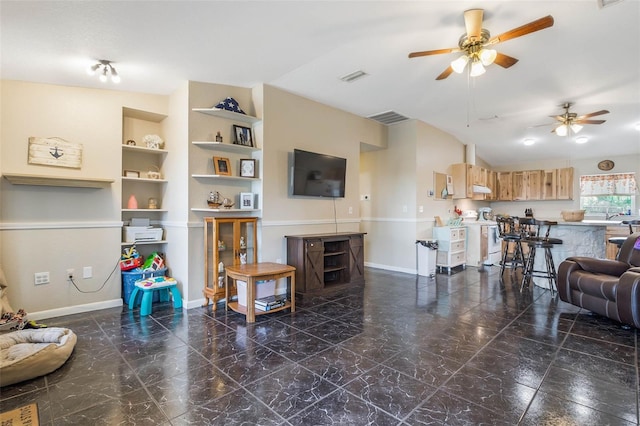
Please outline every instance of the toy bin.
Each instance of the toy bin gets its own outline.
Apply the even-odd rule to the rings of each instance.
[[[258,299],[275,295],[275,280],[259,280],[261,281],[256,281],[255,298]],[[246,306],[247,302],[247,282],[240,280],[236,281],[238,300],[238,304],[242,306]]]
[[[135,270],[131,271],[122,271],[122,295],[125,305],[128,305],[130,296],[134,289],[136,280],[139,280],[159,276],[165,276],[168,268],[162,268],[157,270],[144,272]],[[153,302],[159,302],[159,292],[153,292]]]

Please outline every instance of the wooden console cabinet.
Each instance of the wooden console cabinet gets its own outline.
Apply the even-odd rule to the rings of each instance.
[[[287,263],[296,268],[296,291],[303,293],[321,290],[328,286],[336,284],[355,284],[364,282],[364,233],[337,233],[333,234],[315,234],[284,236],[287,240]]]

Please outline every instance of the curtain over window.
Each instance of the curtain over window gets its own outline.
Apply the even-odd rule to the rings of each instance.
[[[614,195],[635,195],[638,190],[635,177],[635,173],[617,173],[613,174],[585,175],[580,177],[580,192],[581,196]]]

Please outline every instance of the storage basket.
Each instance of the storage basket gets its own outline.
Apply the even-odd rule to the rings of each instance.
[[[122,297],[126,306],[129,302],[129,298],[135,287],[135,282],[138,280],[154,277],[166,275],[167,268],[162,268],[157,270],[151,271],[122,271]],[[153,293],[153,301],[155,302],[159,301],[159,292],[155,291]]]
[[[585,210],[573,210],[571,211],[563,211],[561,212],[563,220],[569,222],[578,222],[584,220]]]

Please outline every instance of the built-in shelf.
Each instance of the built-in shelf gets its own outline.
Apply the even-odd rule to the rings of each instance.
[[[88,178],[52,176],[42,175],[20,174],[12,174],[6,173],[2,175],[11,183],[18,185],[50,186],[59,187],[92,188],[105,188],[111,185],[115,181],[112,179]]]
[[[225,110],[218,108],[193,108],[192,111],[206,114],[223,118],[236,121],[239,121],[252,124],[261,121],[259,118],[247,115]]]
[[[214,175],[204,174],[192,174],[193,179],[194,178],[203,178],[210,179],[208,178],[223,179],[231,180],[246,181],[259,181],[260,179],[259,178],[255,178],[236,176],[222,175],[218,175],[212,174]]]
[[[148,147],[132,145],[122,144],[122,149],[128,151],[141,152],[162,155],[160,154],[165,154],[169,151],[162,149],[148,148]]]
[[[191,208],[191,211],[196,212],[206,212],[225,213],[230,212],[228,213],[249,212],[258,212],[261,210],[257,209],[232,209],[234,208],[228,209],[224,208],[220,209],[206,208]]]
[[[122,212],[167,212],[167,209],[148,209],[141,208],[137,209],[121,209]]]
[[[165,119],[167,115],[152,112],[125,107],[123,107],[123,116],[126,117],[150,122],[159,123]]]
[[[131,181],[143,182],[156,183],[167,183],[168,181],[164,179],[156,179],[144,178],[126,177],[122,177],[122,180]]]
[[[145,241],[127,242],[123,242],[122,241],[121,246],[126,247],[124,246],[141,245],[147,245],[162,244],[166,244],[169,242],[165,240],[157,240],[155,241]]]
[[[220,142],[208,141],[193,141],[192,144],[200,147],[205,148],[213,149],[223,151],[240,153],[245,152],[249,153],[250,152],[259,151],[259,148],[246,146],[237,144],[233,144]]]

